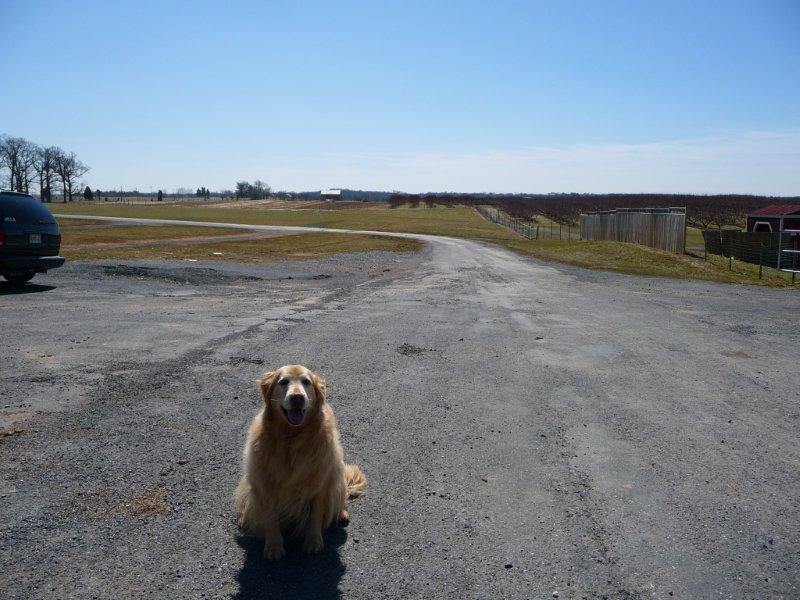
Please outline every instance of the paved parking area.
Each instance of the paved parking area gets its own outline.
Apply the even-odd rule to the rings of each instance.
[[[800,596],[800,414],[797,367],[800,356],[800,303],[794,291],[639,278],[548,265],[476,242],[442,239],[416,255],[374,254],[265,265],[154,263],[74,264],[40,278],[22,295],[0,285],[0,429],[0,596],[16,598],[156,597],[321,598],[450,597],[563,598],[788,598]],[[281,564],[264,564],[258,543],[236,534],[232,501],[246,425],[258,405],[254,378],[285,362],[302,362],[326,376],[348,460],[359,464],[369,477],[369,492],[351,504],[351,526],[329,532],[323,554],[308,558],[295,548]]]

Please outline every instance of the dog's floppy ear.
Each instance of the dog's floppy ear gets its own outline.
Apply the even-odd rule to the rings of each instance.
[[[324,378],[317,374],[312,372],[311,376],[312,382],[318,402],[320,406],[325,402],[326,392],[326,384]]]
[[[273,371],[274,372],[267,372],[261,379],[257,380],[258,385],[262,400],[265,404],[269,405],[269,400],[271,395],[272,387],[274,384],[277,377],[277,373]]]

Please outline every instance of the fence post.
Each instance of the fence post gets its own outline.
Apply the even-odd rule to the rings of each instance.
[[[562,225],[559,221],[559,240],[563,239],[562,238]]]
[[[762,277],[763,263],[763,241],[760,241],[759,244],[760,245],[759,252],[759,279],[763,278]]]
[[[732,236],[729,236],[729,270],[732,270],[733,246],[733,240]]]
[[[686,250],[687,234],[688,228],[686,216],[686,207],[684,207],[684,212],[683,210],[684,217],[683,240],[683,254],[686,254]]]

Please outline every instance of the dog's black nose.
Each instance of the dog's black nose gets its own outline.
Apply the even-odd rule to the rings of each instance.
[[[292,408],[303,408],[305,401],[305,397],[301,394],[291,394],[288,398],[290,404]]]

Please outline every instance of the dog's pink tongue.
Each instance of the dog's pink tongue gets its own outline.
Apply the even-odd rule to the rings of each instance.
[[[302,423],[304,414],[302,410],[298,409],[292,409],[288,411],[288,418],[289,422],[293,425],[298,425]]]

